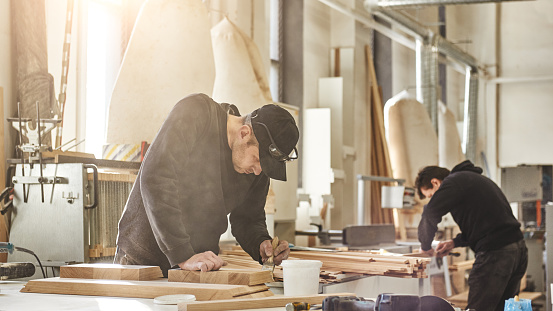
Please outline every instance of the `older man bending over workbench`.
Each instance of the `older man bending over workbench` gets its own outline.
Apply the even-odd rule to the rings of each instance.
[[[217,103],[205,94],[193,94],[178,102],[167,117],[151,145],[143,162],[119,223],[115,263],[160,266],[165,276],[170,268],[207,271],[220,269],[226,263],[218,256],[220,236],[227,230],[227,217],[229,213],[232,233],[245,251],[255,260],[261,263],[273,254],[275,265],[288,257],[290,251],[287,241],[281,241],[274,252],[266,226],[264,207],[269,187],[269,179],[286,180],[286,162],[297,158],[296,144],[299,138],[299,131],[292,116],[284,109],[275,105],[265,105],[242,118],[234,105]]]

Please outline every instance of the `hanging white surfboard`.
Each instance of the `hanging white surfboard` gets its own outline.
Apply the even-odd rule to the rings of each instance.
[[[216,75],[213,92],[214,101],[231,103],[237,106],[242,114],[246,114],[266,104],[272,103],[272,100],[265,68],[263,66],[258,48],[254,42],[241,30],[226,17],[211,30],[216,70]]]
[[[439,166],[444,167],[450,170],[456,165],[465,160],[465,156],[462,150],[461,140],[457,129],[455,117],[450,109],[440,101],[438,103],[438,129],[439,151]]]
[[[405,185],[412,187],[419,170],[425,166],[438,164],[438,138],[425,107],[421,103],[405,94],[400,94],[388,100],[385,106],[387,137],[391,164],[394,178],[406,179]]]
[[[215,77],[215,68],[207,9],[201,0],[148,0],[144,4],[135,24],[112,95],[109,108],[106,143],[133,144],[143,141],[151,142],[171,109],[179,100],[192,93],[204,93],[211,96]]]

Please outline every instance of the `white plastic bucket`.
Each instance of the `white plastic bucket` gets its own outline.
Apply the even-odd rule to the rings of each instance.
[[[283,260],[281,265],[283,269],[284,296],[291,296],[314,295],[318,294],[319,286],[320,269],[322,265],[322,262],[317,260]]]

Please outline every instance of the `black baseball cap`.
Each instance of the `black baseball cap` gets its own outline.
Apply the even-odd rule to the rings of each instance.
[[[251,122],[254,134],[259,144],[259,158],[262,171],[270,178],[278,180],[286,181],[286,161],[297,159],[298,155],[296,147],[299,137],[299,130],[292,115],[288,111],[281,107],[273,104],[268,104],[248,114],[246,122]]]

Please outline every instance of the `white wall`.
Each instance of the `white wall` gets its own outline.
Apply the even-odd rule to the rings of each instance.
[[[325,5],[317,1],[309,0],[304,2],[304,31],[303,35],[304,39],[303,46],[304,80],[303,101],[304,109],[318,107],[318,79],[322,77],[328,77],[330,73],[329,53],[330,49],[330,31],[331,27],[330,18],[330,9]]]
[[[446,36],[449,41],[455,43],[460,48],[477,59],[482,68],[485,68],[490,76],[496,76],[496,44],[496,4],[488,4],[450,6],[446,7]],[[484,174],[488,174],[492,179],[496,179],[497,170],[495,162],[496,155],[495,140],[495,89],[486,84],[485,76],[482,74],[479,84],[478,94],[476,155],[475,164],[481,166],[485,169]],[[447,78],[447,100],[448,106],[456,116],[457,121],[462,122],[464,118],[465,82],[465,75],[449,67]],[[486,161],[490,165],[486,167]]]
[[[551,164],[553,149],[553,123],[549,120],[553,113],[553,105],[550,104],[553,97],[553,36],[547,35],[553,31],[553,19],[549,13],[553,11],[553,2],[544,0],[489,4],[447,6],[447,39],[453,42],[471,41],[457,45],[477,59],[486,72],[482,77],[479,87],[478,127],[477,148],[478,164],[485,165],[479,152],[483,151],[486,157],[491,177],[497,181],[499,176],[499,167],[515,166],[521,164]],[[464,76],[448,69],[448,104],[458,104],[456,111],[458,120],[462,120],[462,102],[464,98]],[[502,77],[521,78],[518,82],[497,84],[493,80],[498,74]],[[522,78],[546,75],[550,80],[542,81],[521,82]],[[495,46],[498,38],[499,46]]]
[[[499,131],[498,142],[498,161],[500,166],[514,166],[520,164],[553,164],[553,124],[552,120],[553,112],[553,79],[540,82],[523,82],[503,84],[500,87],[500,102],[498,114]],[[553,76],[553,14],[553,2],[549,0],[539,0],[526,2],[515,2],[502,5],[501,22],[502,27],[501,58],[502,77],[512,77]]]

